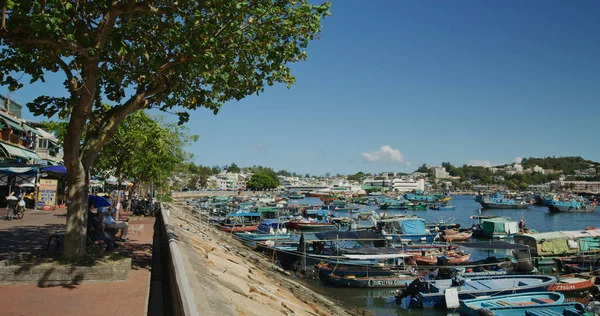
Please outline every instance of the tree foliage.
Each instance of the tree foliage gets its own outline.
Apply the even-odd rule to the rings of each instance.
[[[259,191],[277,188],[280,184],[279,179],[274,173],[264,172],[266,171],[261,171],[252,175],[252,177],[247,181],[246,187],[251,190]]]
[[[71,203],[67,213],[64,259],[71,260],[85,256],[85,234],[88,175],[101,149],[115,134],[120,123],[130,114],[143,109],[154,108],[178,113],[181,123],[189,119],[187,111],[205,107],[216,113],[223,103],[261,92],[267,84],[284,83],[289,86],[295,82],[288,65],[306,58],[305,49],[310,41],[319,35],[321,18],[329,14],[329,3],[313,5],[303,1],[257,0],[250,1],[238,0],[225,1],[215,0],[144,1],[138,0],[108,1],[94,0],[86,1],[4,0],[0,35],[3,44],[0,53],[0,84],[13,91],[25,85],[20,79],[24,73],[31,77],[31,83],[44,80],[47,72],[63,72],[67,96],[42,95],[27,105],[32,114],[50,116],[57,114],[68,121],[63,147]]]
[[[234,173],[239,173],[241,171],[240,167],[239,167],[234,163],[233,163],[226,168],[225,168],[227,172]]]
[[[562,170],[564,174],[569,175],[573,175],[575,172],[575,170],[582,170],[590,168],[595,168],[599,164],[589,160],[586,160],[581,157],[577,156],[578,157],[556,157],[534,158],[529,158],[523,159],[521,163],[524,168],[532,168],[536,166],[536,165],[545,169]]]

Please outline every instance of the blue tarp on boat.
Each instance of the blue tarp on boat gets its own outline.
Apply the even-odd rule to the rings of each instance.
[[[376,240],[385,239],[380,235],[371,231],[364,230],[362,231],[330,231],[315,233],[316,238],[323,240],[334,240],[338,239],[341,240],[347,239],[345,240],[357,240],[357,239]]]
[[[401,230],[403,234],[425,234],[425,224],[423,220],[419,219],[406,219],[401,222]]]

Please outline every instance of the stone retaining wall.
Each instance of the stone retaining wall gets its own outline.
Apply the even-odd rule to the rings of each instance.
[[[126,258],[114,264],[107,265],[87,266],[54,265],[48,264],[38,265],[31,263],[31,254],[20,254],[16,256],[0,262],[0,284],[36,284],[40,286],[49,285],[62,285],[88,283],[126,281],[132,266],[132,258]]]

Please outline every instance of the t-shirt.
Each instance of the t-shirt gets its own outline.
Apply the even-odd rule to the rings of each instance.
[[[20,187],[16,186],[12,189],[13,196],[18,197],[16,198],[20,198],[24,190]]]
[[[98,212],[102,213],[103,220],[103,224],[106,226],[110,225],[115,223],[115,221],[111,214],[110,210],[106,207],[103,207],[98,209]]]

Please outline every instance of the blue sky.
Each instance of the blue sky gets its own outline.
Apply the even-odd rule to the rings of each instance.
[[[600,2],[596,1],[368,1],[332,0],[332,15],[324,20],[321,39],[311,43],[308,49],[308,60],[291,67],[298,83],[290,89],[280,86],[269,87],[261,95],[225,104],[217,116],[205,109],[192,113],[188,128],[201,139],[190,149],[197,164],[222,165],[235,162],[239,165],[266,165],[274,168],[312,174],[393,171],[411,171],[421,164],[439,164],[445,160],[460,165],[467,163],[507,163],[518,157],[581,155],[585,158],[600,161],[600,149],[597,145],[597,121],[600,116]],[[62,89],[62,78],[55,76],[48,83],[27,86],[11,95],[17,102],[26,103],[41,93],[53,94]]]

